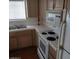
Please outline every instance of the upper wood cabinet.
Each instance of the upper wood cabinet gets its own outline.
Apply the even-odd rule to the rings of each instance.
[[[64,0],[56,0],[55,5],[55,9],[58,10],[62,10],[63,8],[63,6]]]
[[[28,17],[38,17],[38,0],[28,0],[26,1],[27,3],[28,15]]]
[[[21,31],[17,32],[18,42],[18,48],[22,48],[32,46],[32,30],[23,30],[25,31]]]
[[[47,7],[47,0],[39,0],[39,24],[43,24],[43,21],[45,20],[45,16],[46,12],[45,14]]]
[[[50,10],[54,9],[54,0],[47,0],[47,10]]]
[[[63,8],[63,6],[64,0],[47,0],[47,10],[62,10]]]

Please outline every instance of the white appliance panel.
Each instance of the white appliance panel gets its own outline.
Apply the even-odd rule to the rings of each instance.
[[[64,44],[64,49],[68,51],[69,53],[70,51],[70,22],[69,15],[67,15],[67,17],[66,22],[67,20],[66,27],[65,37]]]
[[[63,52],[62,59],[70,59],[70,55],[65,51],[63,49]]]

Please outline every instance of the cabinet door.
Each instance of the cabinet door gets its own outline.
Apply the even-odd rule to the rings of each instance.
[[[17,38],[15,37],[10,37],[9,40],[9,49],[12,50],[17,48]]]
[[[32,46],[32,31],[30,30],[25,30],[27,31],[19,32],[18,37],[18,48],[22,48]]]
[[[56,52],[54,48],[50,46],[49,47],[49,54],[55,59],[56,59]],[[50,56],[50,58],[51,58],[51,57]]]
[[[56,0],[55,5],[55,10],[62,10],[63,8],[63,6],[64,0]]]
[[[39,0],[39,24],[43,24],[43,23],[45,20],[46,11],[47,7],[47,0]]]
[[[27,5],[27,9],[26,10],[28,9],[28,17],[38,17],[38,0],[28,0],[26,1]]]
[[[49,10],[53,10],[54,8],[54,0],[47,0],[47,9]]]
[[[48,59],[56,59],[50,54],[49,54]]]
[[[18,37],[18,48],[22,48],[32,46],[32,41],[31,36],[27,35],[22,35]]]

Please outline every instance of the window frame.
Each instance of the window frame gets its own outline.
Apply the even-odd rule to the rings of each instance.
[[[25,18],[23,19],[23,18],[11,19],[9,17],[9,21],[17,21],[21,20],[26,20],[28,16],[28,11],[27,4],[27,0],[9,0],[9,2],[12,1],[24,1],[24,10],[25,8],[24,13],[25,11],[24,15],[25,13]]]

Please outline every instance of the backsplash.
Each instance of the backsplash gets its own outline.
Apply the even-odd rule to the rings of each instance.
[[[9,26],[18,25],[27,25],[26,22],[26,20],[15,20],[13,21],[9,21]]]
[[[35,25],[39,24],[38,23],[38,19],[34,17],[33,18],[31,17],[32,18],[27,18],[26,23],[26,24],[30,26]]]
[[[18,25],[25,25],[30,26],[39,24],[38,23],[37,18],[27,18],[27,20],[22,19],[20,20],[15,20],[9,21],[9,26]]]

